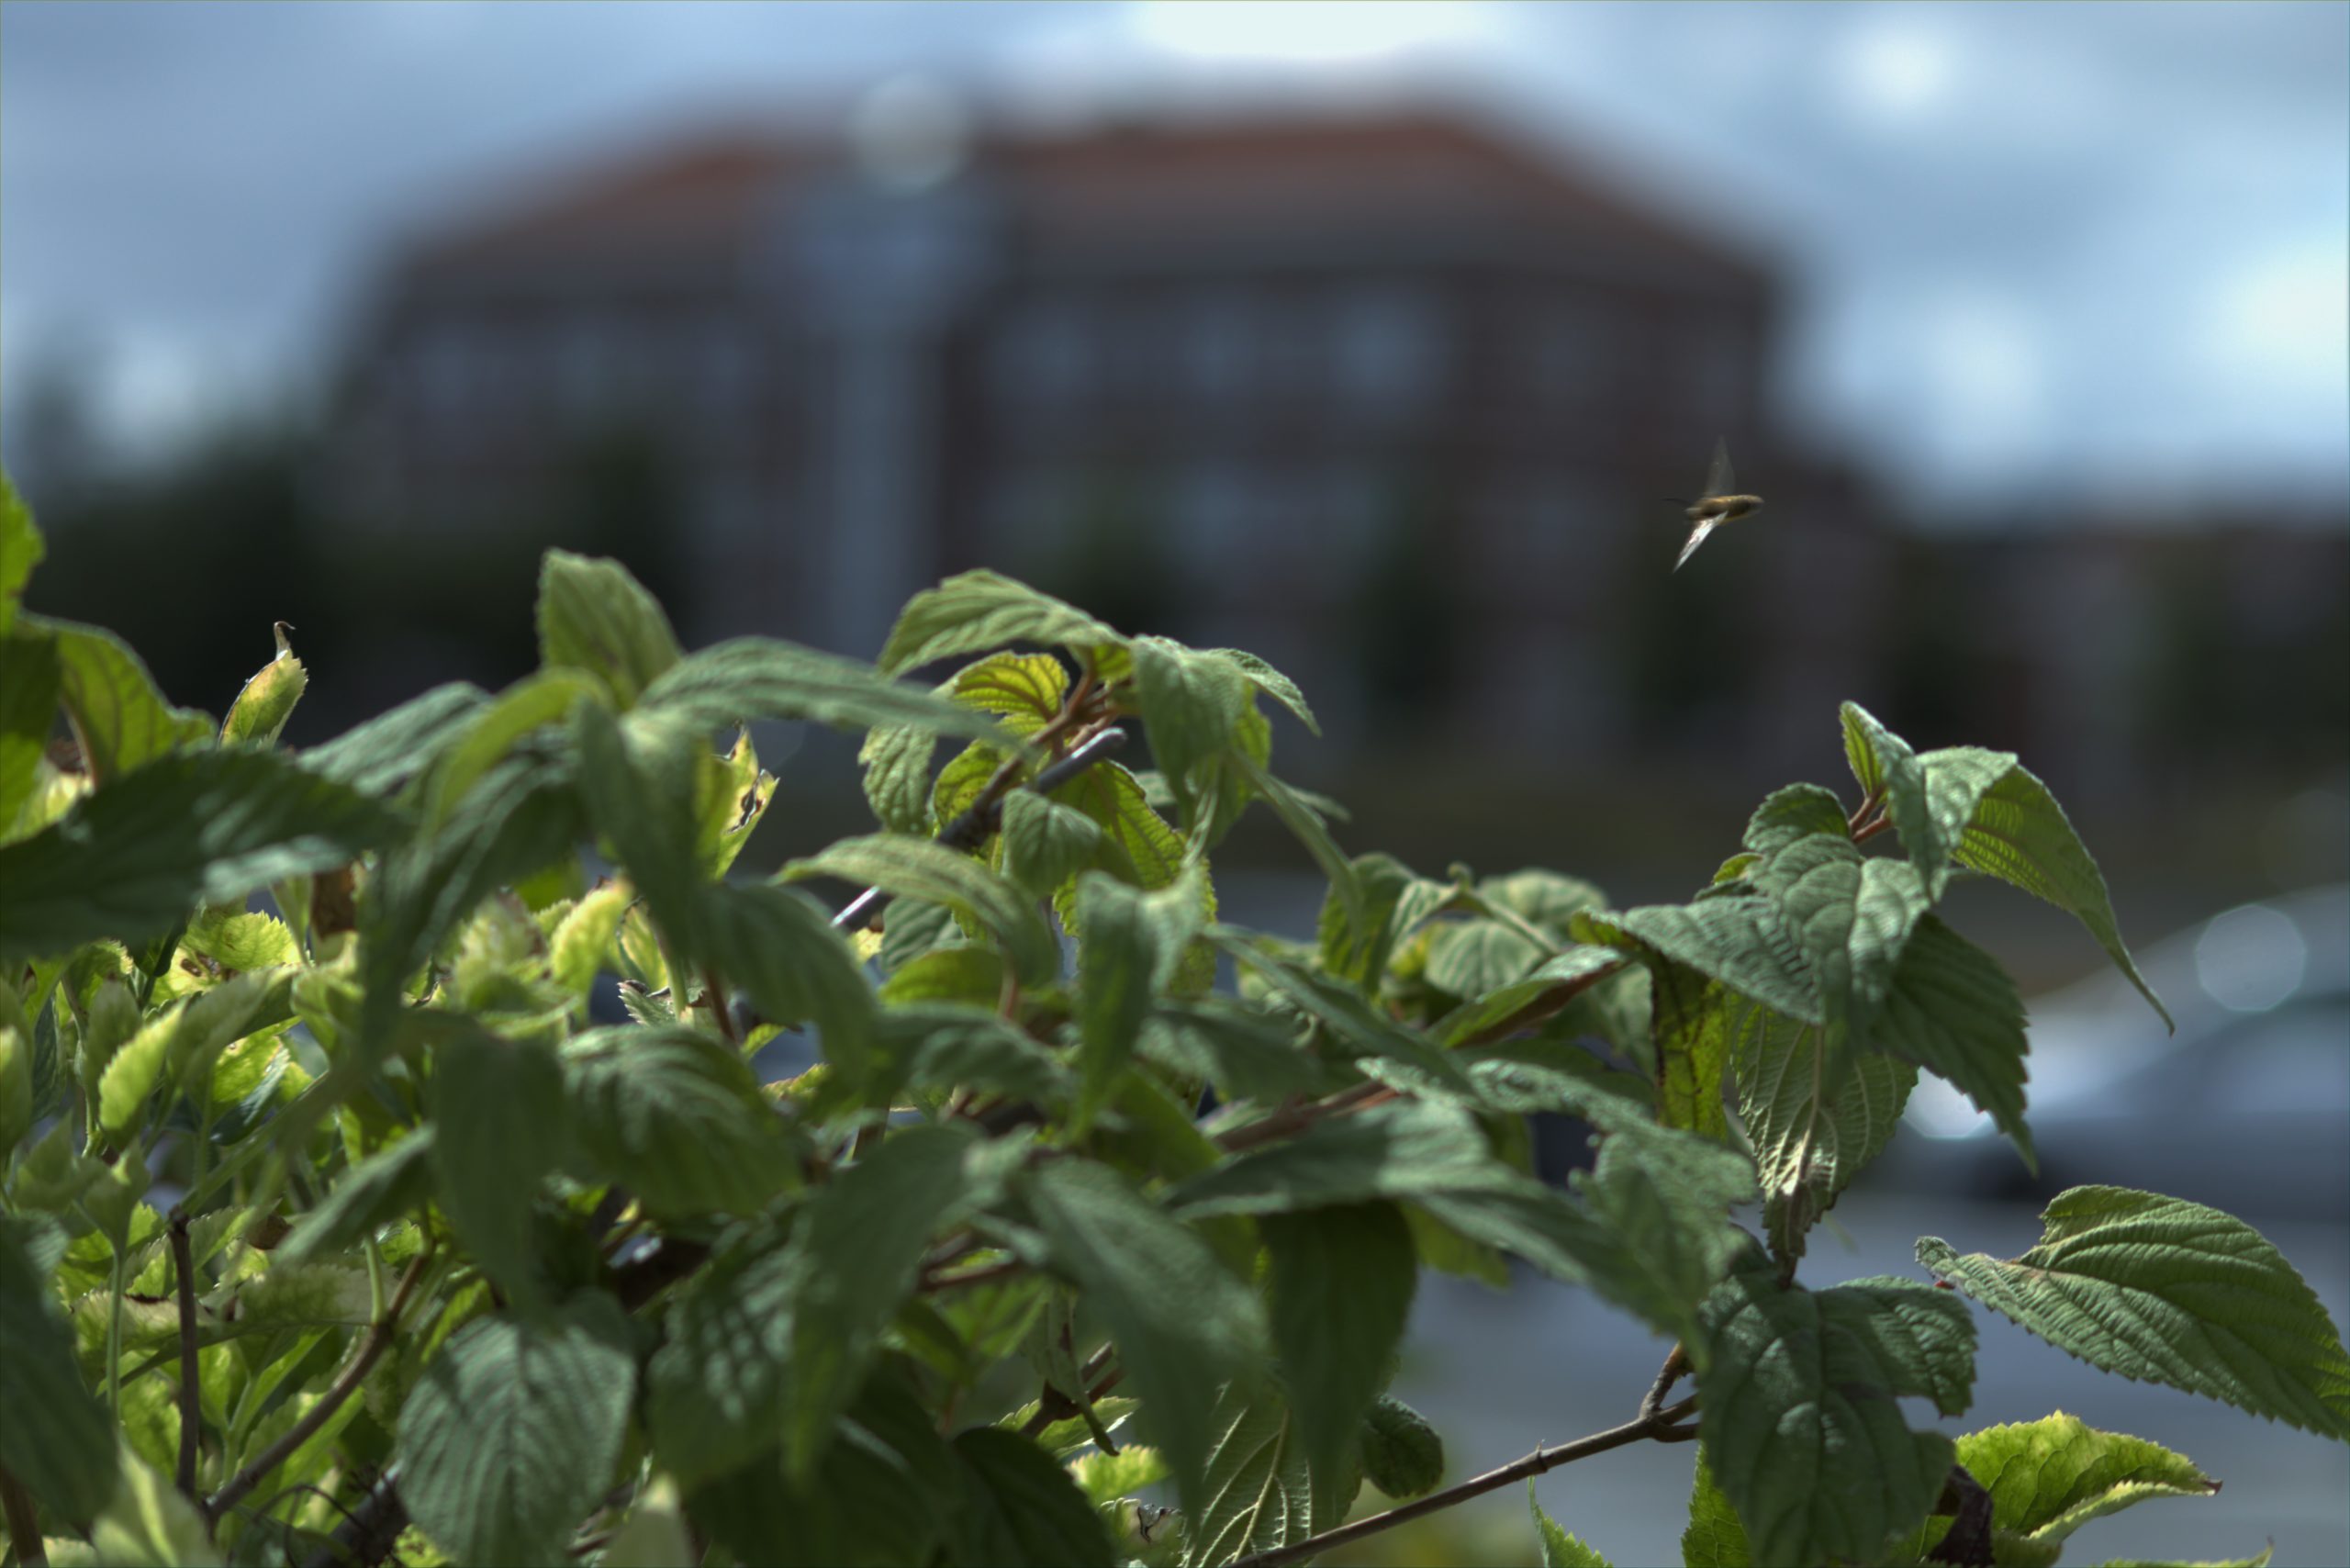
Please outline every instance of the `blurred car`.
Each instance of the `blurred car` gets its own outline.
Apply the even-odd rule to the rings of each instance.
[[[1922,1076],[1883,1164],[1887,1182],[1989,1198],[2038,1201],[2082,1182],[2127,1186],[2193,1200],[2241,1215],[2350,1222],[2350,885],[2333,885],[2239,907],[2149,946],[2140,967],[2178,1022],[2173,1035],[2122,977],[2108,970],[2031,1004],[2026,1117],[2041,1163],[2035,1178],[1983,1113],[1937,1077]]]

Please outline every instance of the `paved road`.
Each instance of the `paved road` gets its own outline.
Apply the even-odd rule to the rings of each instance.
[[[1980,1343],[1975,1406],[1963,1417],[1940,1423],[1950,1433],[2066,1410],[2100,1428],[2140,1435],[2185,1453],[2225,1484],[2215,1498],[2154,1500],[2085,1528],[2066,1555],[2080,1563],[2132,1556],[2190,1562],[2248,1556],[2273,1539],[2277,1565],[2350,1565],[2350,1449],[2188,1394],[2098,1373],[1977,1306]],[[1425,1276],[1398,1394],[1425,1411],[1448,1439],[1449,1478],[1459,1479],[1511,1461],[1533,1448],[1614,1426],[1632,1415],[1667,1347],[1636,1323],[1580,1291],[1528,1277],[1503,1294],[1460,1280]],[[1639,1444],[1561,1469],[1539,1483],[1545,1508],[1618,1565],[1678,1563],[1693,1450]],[[1876,1273],[1927,1278],[1911,1253],[1917,1236],[1938,1233],[1961,1249],[2012,1257],[2038,1238],[2037,1213],[2028,1208],[1944,1204],[1853,1193],[1835,1211],[1853,1247],[1819,1233],[1803,1277],[1816,1285]],[[2310,1281],[2339,1327],[2350,1316],[2350,1238],[2338,1228],[2264,1224],[2261,1227]],[[1479,1548],[1523,1537],[1524,1561],[1532,1561],[1522,1489],[1510,1488],[1464,1507],[1462,1526]],[[1913,1423],[1930,1413],[1912,1400]]]

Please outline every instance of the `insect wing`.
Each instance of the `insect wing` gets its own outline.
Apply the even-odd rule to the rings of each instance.
[[[1735,493],[1733,473],[1727,451],[1726,439],[1718,438],[1702,488],[1699,492],[1700,498],[1708,498]]]

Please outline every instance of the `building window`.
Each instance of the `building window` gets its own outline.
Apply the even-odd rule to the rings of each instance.
[[[1527,342],[1529,390],[1538,398],[1556,405],[1576,406],[1601,401],[1621,386],[1626,377],[1623,333],[1605,308],[1593,300],[1556,301],[1539,310]]]
[[[1398,285],[1360,286],[1342,295],[1335,304],[1331,348],[1333,378],[1337,393],[1355,404],[1377,408],[1400,408],[1423,403],[1435,393],[1443,370],[1444,327],[1438,301],[1427,288]]]
[[[1090,312],[1073,299],[1040,299],[1020,306],[1000,330],[990,351],[991,379],[997,395],[1013,402],[1056,404],[1074,401],[1090,394],[1096,375],[1099,345],[1093,339]]]

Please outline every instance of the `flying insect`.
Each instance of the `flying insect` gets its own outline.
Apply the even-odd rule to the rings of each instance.
[[[1685,516],[1694,527],[1673,568],[1676,572],[1718,527],[1759,510],[1763,503],[1760,496],[1733,493],[1735,481],[1727,452],[1726,440],[1718,440],[1698,498],[1666,498],[1685,508]]]

